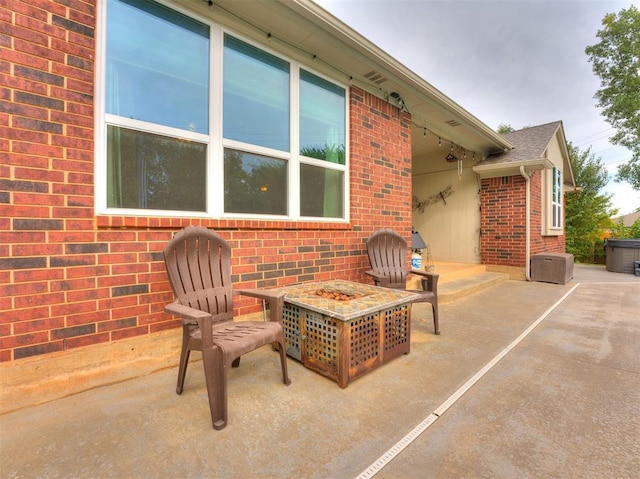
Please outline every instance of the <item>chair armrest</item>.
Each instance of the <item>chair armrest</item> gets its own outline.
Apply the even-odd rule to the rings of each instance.
[[[385,278],[385,275],[378,273],[374,271],[370,270],[371,271],[365,271],[365,275],[366,274],[376,279],[381,279]]]
[[[383,274],[370,270],[371,271],[365,271],[365,275],[366,274],[372,277],[376,285],[379,285],[388,282],[387,276]]]
[[[164,311],[175,315],[180,316],[185,324],[199,324],[199,321],[213,317],[210,313],[183,305],[177,302],[173,302],[165,306]]]
[[[284,299],[285,294],[280,292],[278,293],[266,290],[256,289],[243,289],[239,290],[236,290],[235,293],[260,299],[269,303],[270,315],[270,321],[282,323]]]
[[[426,279],[427,284],[424,291],[430,291],[437,295],[437,285],[440,274],[423,271],[421,270],[411,269],[410,272],[411,273]]]

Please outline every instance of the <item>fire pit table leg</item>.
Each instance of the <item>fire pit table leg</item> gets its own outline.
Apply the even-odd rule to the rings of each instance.
[[[339,354],[338,361],[337,382],[340,388],[346,388],[349,381],[349,368],[350,358],[348,352],[348,348],[341,348],[339,345],[338,350],[342,352]],[[339,344],[346,345],[350,343],[350,338],[348,324],[341,321],[338,332],[339,334],[338,340]]]

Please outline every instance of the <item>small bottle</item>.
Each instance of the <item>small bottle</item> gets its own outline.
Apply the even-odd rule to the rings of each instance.
[[[421,270],[422,264],[422,256],[415,250],[414,250],[411,257],[411,268],[414,269]]]

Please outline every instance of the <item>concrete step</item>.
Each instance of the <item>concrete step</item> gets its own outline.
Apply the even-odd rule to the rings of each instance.
[[[438,299],[439,303],[444,303],[456,300],[462,297],[481,291],[506,281],[509,279],[509,275],[505,273],[489,272],[484,271],[466,275],[457,279],[448,280],[443,283],[438,282]]]
[[[435,264],[434,272],[439,273],[439,285],[462,279],[475,274],[486,272],[486,266],[478,264],[441,263]]]

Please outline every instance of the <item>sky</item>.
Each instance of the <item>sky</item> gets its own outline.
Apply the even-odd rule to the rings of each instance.
[[[597,31],[602,28],[602,18],[608,13],[616,13],[632,4],[639,6],[640,0],[615,1],[588,0],[313,0],[397,60],[493,129],[502,124],[511,125],[515,130],[562,120],[567,140],[584,151],[588,148],[606,167],[611,180],[601,194],[613,194],[612,205],[621,214],[628,214],[640,208],[640,192],[633,190],[629,184],[613,182],[617,166],[631,158],[630,150],[612,145],[608,140],[615,132],[602,116],[593,97],[600,84],[584,51],[586,46],[598,43]]]

